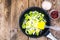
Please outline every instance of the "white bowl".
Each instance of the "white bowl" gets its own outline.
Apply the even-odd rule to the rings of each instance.
[[[52,6],[52,3],[49,1],[43,1],[42,4],[42,8],[46,10],[50,10]]]

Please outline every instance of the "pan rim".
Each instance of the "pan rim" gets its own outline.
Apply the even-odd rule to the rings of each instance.
[[[49,16],[45,10],[41,8],[37,7],[30,7],[28,8],[23,11],[22,12],[22,13],[19,18],[19,26],[23,33],[27,35],[29,37],[30,37],[32,36],[30,36],[23,32],[22,28],[20,27],[21,25],[20,24],[20,20],[23,14],[28,10],[34,8],[38,8],[42,10]],[[50,30],[48,29],[42,36],[43,36],[47,35],[48,31]],[[36,36],[38,37],[32,37],[33,38],[42,37],[40,36]],[[49,19],[50,21],[50,18]],[[49,24],[49,26],[50,26],[50,25]]]

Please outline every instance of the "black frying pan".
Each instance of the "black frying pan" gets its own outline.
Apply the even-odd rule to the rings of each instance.
[[[25,14],[30,12],[31,11],[37,11],[43,13],[45,16],[46,21],[47,21],[46,25],[49,26],[51,25],[50,20],[50,18],[47,12],[47,11],[44,10],[44,9],[37,7],[32,7],[28,8],[20,14],[22,14],[20,17],[19,21],[19,25],[23,33],[30,37],[35,37],[33,38],[44,36],[46,36],[50,33],[48,28],[46,28],[40,32],[39,36],[33,35],[28,35],[26,34],[24,29],[22,29],[22,24],[24,20],[24,16]]]

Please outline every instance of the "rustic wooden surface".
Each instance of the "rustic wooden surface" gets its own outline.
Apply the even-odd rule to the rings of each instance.
[[[40,7],[41,9],[41,5],[44,0],[0,0],[0,40],[51,40],[45,37],[36,38],[32,38],[28,37],[23,33],[22,32],[19,28],[19,18],[21,14],[21,12],[25,10],[27,8],[34,6]],[[60,13],[60,0],[47,0],[51,2],[52,2],[53,5],[51,9],[55,9],[59,11]],[[60,40],[60,32],[54,31],[55,30],[50,30],[53,35],[59,40]],[[59,19],[55,21],[53,20],[51,20],[52,25],[59,25],[60,27],[60,17]],[[48,12],[49,12],[49,11],[48,10]]]

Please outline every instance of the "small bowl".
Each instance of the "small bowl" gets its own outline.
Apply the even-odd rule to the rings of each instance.
[[[52,20],[58,20],[59,18],[59,12],[57,10],[54,9],[50,11],[49,15]],[[58,13],[58,14],[57,18],[52,18],[51,13],[55,11],[57,11]]]

